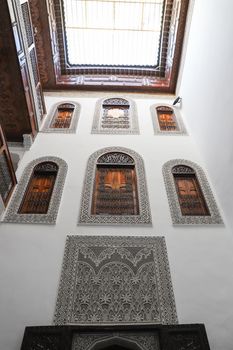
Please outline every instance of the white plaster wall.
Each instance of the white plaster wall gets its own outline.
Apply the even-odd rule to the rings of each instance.
[[[232,272],[233,266],[233,240],[229,230],[223,226],[200,226],[190,227],[172,226],[169,208],[162,175],[162,165],[170,159],[183,158],[196,162],[205,168],[204,164],[191,137],[187,136],[155,136],[150,113],[150,105],[162,102],[169,103],[170,99],[143,95],[127,95],[135,100],[138,108],[140,135],[90,135],[96,99],[106,96],[95,93],[47,93],[46,102],[48,109],[56,102],[71,99],[81,104],[81,114],[76,134],[47,134],[39,133],[30,151],[26,152],[20,163],[17,173],[19,179],[25,166],[33,159],[49,155],[61,157],[68,163],[68,171],[56,225],[0,224],[0,349],[9,350],[19,350],[25,325],[48,325],[52,323],[64,249],[66,234],[93,235],[147,235],[151,236],[160,235],[165,236],[167,245],[178,315],[180,323],[205,323],[212,350],[232,350],[233,300],[232,302],[233,288]],[[153,223],[152,227],[77,226],[83,181],[88,157],[97,150],[107,146],[121,146],[131,148],[140,154],[144,159]]]
[[[193,14],[187,44],[187,49],[186,54],[183,60],[184,64],[183,73],[180,77],[180,87],[177,94],[183,97],[182,106],[182,111],[186,118],[193,137],[201,153],[206,165],[231,229],[233,229],[233,217],[232,213],[233,205],[233,187],[231,183],[233,176],[233,141],[232,137],[233,123],[233,114],[232,107],[233,91],[232,87],[233,77],[233,67],[232,63],[233,51],[233,42],[232,38],[233,26],[232,18],[233,6],[233,0],[222,0],[221,2],[214,0],[191,0],[191,9],[193,6]]]

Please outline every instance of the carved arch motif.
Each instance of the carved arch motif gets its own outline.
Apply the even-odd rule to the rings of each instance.
[[[205,174],[201,167],[195,163],[187,160],[179,159],[174,159],[176,160],[171,160],[164,164],[163,169],[163,175],[169,203],[172,220],[173,224],[223,224],[223,222],[220,214],[215,200],[207,179]],[[174,175],[177,173],[183,174],[185,173],[189,175],[191,174],[195,174],[199,184],[205,202],[207,206],[208,211],[208,215],[182,215],[181,208],[175,182]]]
[[[43,126],[41,132],[50,133],[75,133],[76,131],[77,126],[79,118],[81,107],[77,102],[71,101],[61,101],[52,106]],[[56,119],[59,107],[69,106],[72,107],[73,105],[73,110],[69,127],[63,127],[61,128],[57,127],[53,127],[55,119]]]
[[[151,111],[152,121],[154,129],[154,133],[156,134],[163,135],[187,135],[187,132],[181,116],[177,108],[168,104],[155,104],[150,107]],[[174,127],[169,129],[169,127],[164,130],[161,129],[161,126],[159,120],[159,109],[163,109],[162,108],[172,114],[173,123],[172,124],[177,127]]]
[[[139,134],[138,119],[136,105],[134,101],[128,98],[120,97],[112,96],[114,97],[109,97],[98,100],[96,104],[95,111],[92,128],[92,134],[100,133],[105,134]]]
[[[3,222],[24,223],[35,224],[33,223],[44,224],[55,224],[57,216],[67,171],[67,165],[65,161],[57,157],[48,156],[39,158],[29,163],[26,167],[17,186],[14,194],[11,200],[5,215]],[[55,164],[58,168],[56,179],[53,188],[47,213],[45,214],[30,214],[19,213],[20,208],[26,192],[27,190],[29,181],[33,173],[34,169],[42,163],[48,163]]]
[[[119,224],[127,225],[130,224],[151,224],[151,216],[146,181],[143,161],[140,155],[130,149],[119,147],[109,147],[100,150],[92,154],[88,160],[83,191],[79,219],[79,224]],[[92,197],[95,184],[96,168],[99,161],[106,161],[106,164],[113,164],[111,162],[119,162],[119,157],[121,162],[127,162],[131,164],[134,163],[136,176],[138,201],[138,213],[135,215],[100,215],[92,214]]]
[[[151,345],[152,341],[154,340],[154,344],[152,345],[157,345],[156,338],[156,334],[153,338],[153,340],[151,339],[146,339],[146,337],[141,337],[142,339],[135,334],[133,335],[131,334],[125,335],[118,333],[119,334],[116,333],[111,336],[107,337],[102,336],[102,338],[100,337],[94,341],[93,341],[91,345],[90,350],[98,350],[112,348],[120,349],[135,350],[146,350],[146,349],[143,342],[144,339],[144,343],[147,340],[147,345]],[[154,350],[159,350],[156,346]],[[76,350],[75,347],[74,350]]]

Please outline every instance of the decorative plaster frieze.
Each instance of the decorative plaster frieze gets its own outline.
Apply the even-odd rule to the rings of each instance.
[[[165,241],[164,237],[151,237],[89,236],[67,236],[60,283],[57,300],[54,322],[56,325],[75,324],[84,325],[101,324],[136,324],[140,323],[167,324],[177,324],[176,310],[170,274]]]

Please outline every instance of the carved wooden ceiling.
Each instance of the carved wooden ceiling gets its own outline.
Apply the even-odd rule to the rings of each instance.
[[[174,93],[178,74],[180,60],[189,0],[168,0],[164,1],[164,5],[162,21],[162,28],[160,41],[158,66],[134,66],[84,65],[70,65],[67,58],[67,43],[64,28],[65,24],[64,15],[64,0],[30,0],[31,13],[33,25],[36,33],[35,37],[41,81],[44,89],[61,89],[110,90],[125,90],[129,91],[154,92]]]

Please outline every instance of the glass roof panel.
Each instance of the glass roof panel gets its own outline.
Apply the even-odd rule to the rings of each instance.
[[[64,0],[64,14],[65,20],[68,61],[71,65],[84,65],[135,66],[156,66],[158,58],[160,35],[164,0]]]

